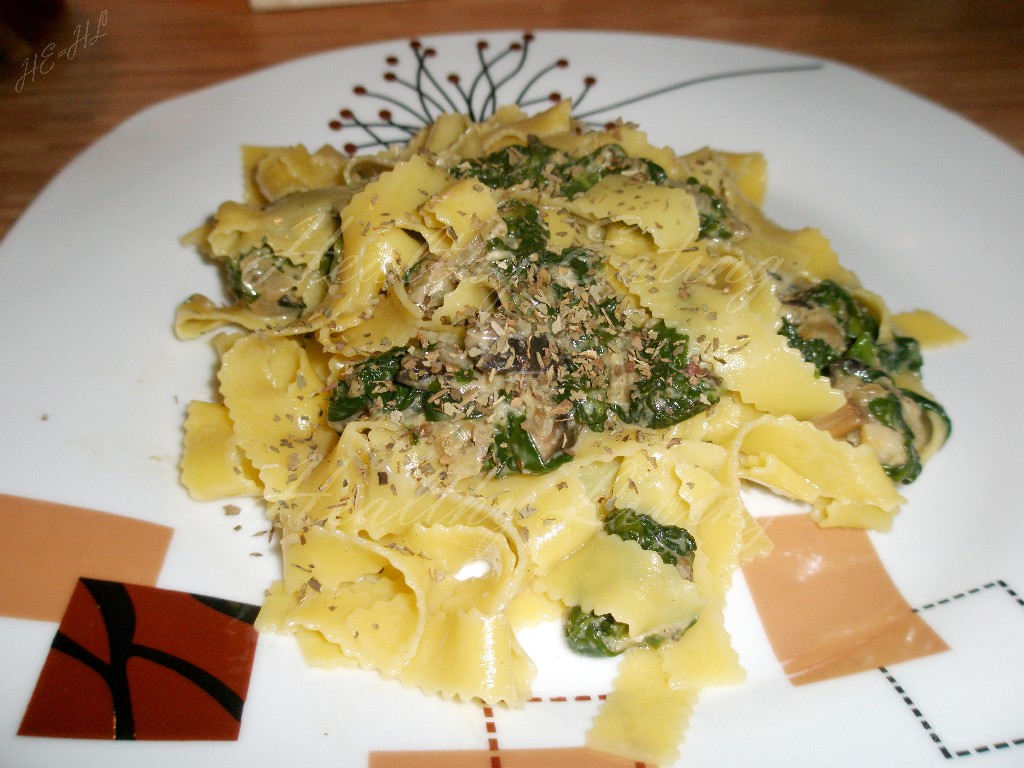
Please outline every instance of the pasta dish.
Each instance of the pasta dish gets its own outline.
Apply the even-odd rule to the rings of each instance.
[[[617,678],[586,738],[595,749],[657,764],[673,762],[699,690],[744,679],[722,619],[727,590],[738,563],[769,551],[770,541],[744,505],[740,488],[752,483],[804,504],[818,525],[886,530],[903,501],[900,491],[950,435],[950,419],[921,384],[922,346],[948,342],[956,332],[927,311],[893,314],[845,268],[817,229],[783,230],[764,216],[765,158],[704,148],[686,155],[652,145],[636,126],[621,122],[592,130],[572,120],[568,102],[534,115],[506,106],[482,123],[446,114],[402,147],[352,158],[329,147],[244,147],[244,199],[225,203],[185,240],[222,267],[232,298],[224,306],[197,294],[178,307],[175,332],[183,339],[212,335],[220,357],[215,398],[189,405],[181,477],[195,499],[260,496],[281,536],[283,572],[269,590],[257,626],[293,636],[312,666],[365,668],[442,697],[518,706],[529,697],[534,665],[517,640],[517,630],[540,621],[562,621],[566,644],[580,654],[620,657]]]

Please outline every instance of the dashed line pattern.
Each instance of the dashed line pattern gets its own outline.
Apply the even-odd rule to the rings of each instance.
[[[490,768],[502,768],[499,742],[497,736],[497,728],[492,707],[483,705],[484,722],[488,740],[488,750],[490,754]],[[527,699],[527,703],[558,703],[604,701],[607,697],[606,693],[597,695],[579,695],[571,697],[564,696],[544,697],[532,697]],[[634,762],[634,768],[648,768],[644,762]]]
[[[603,701],[607,698],[607,694],[600,694],[595,696],[587,695],[580,695],[572,697],[561,696],[551,697],[533,697],[527,700],[528,703],[538,703],[547,702],[562,703],[570,701],[577,702],[587,702],[596,700]]]
[[[942,606],[980,593],[986,590],[996,588],[1001,588],[1006,591],[1008,595],[1024,608],[1024,599],[1003,580],[997,580],[982,585],[921,606],[912,610],[916,613]]]
[[[1012,739],[965,749],[953,750],[944,744],[941,738],[935,731],[923,713],[889,670],[879,666],[879,670],[908,707],[946,760],[990,753],[995,753],[1016,747],[1024,747],[1024,737]],[[918,613],[947,605],[992,589],[1001,589],[1020,606],[1024,608],[1024,598],[1004,581],[1000,579],[960,592],[913,609],[913,612]]]
[[[1001,752],[1011,748],[1024,746],[1024,737],[966,749],[952,750],[945,745],[924,714],[890,671],[883,666],[879,670],[907,706],[944,757],[950,759]],[[1024,607],[1024,598],[1003,580],[996,580],[912,609],[916,613],[938,608],[992,589],[1003,589],[1019,606]],[[484,706],[483,710],[491,768],[501,768],[500,746],[497,736],[497,728],[492,707]],[[531,697],[527,703],[556,703],[602,701],[608,698],[604,693],[596,696],[584,695],[573,696]],[[647,768],[643,762],[637,762],[633,768]]]
[[[494,711],[492,707],[484,705],[483,710],[485,724],[488,740],[488,750],[490,754],[490,764],[491,768],[501,768],[501,760],[499,743],[497,737],[497,729],[494,717]]]

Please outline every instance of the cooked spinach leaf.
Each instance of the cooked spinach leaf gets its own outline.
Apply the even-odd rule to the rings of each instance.
[[[615,619],[612,615],[585,611],[578,605],[571,608],[564,621],[564,633],[570,649],[582,655],[595,656],[614,656],[631,647],[641,645],[653,648],[668,639],[677,639],[688,627],[661,634],[648,635],[640,640],[630,639],[628,625]],[[660,524],[650,516],[628,508],[615,508],[605,518],[603,525],[605,533],[638,543],[643,549],[657,553],[664,563],[690,570],[697,543],[686,529],[676,526]]]
[[[896,374],[904,372],[919,373],[923,363],[919,342],[912,337],[896,336],[890,344],[880,344],[877,349],[878,363],[882,368],[892,374]]]
[[[688,567],[696,550],[696,542],[690,533],[682,527],[661,524],[648,515],[629,508],[615,508],[604,518],[603,527],[607,533],[616,535],[623,539],[637,542],[643,549],[657,553],[666,564],[679,565],[681,561]]]
[[[412,409],[423,414],[427,421],[439,421],[447,419],[443,406],[456,401],[452,391],[457,385],[472,380],[473,372],[464,370],[422,377],[412,385],[400,380],[404,362],[410,355],[405,347],[396,347],[359,365],[353,374],[338,382],[333,391],[328,405],[328,421],[341,422],[359,414],[380,411],[404,411]],[[466,418],[472,418],[475,414],[467,413]]]
[[[615,619],[611,614],[597,614],[592,611],[586,611],[577,604],[568,611],[563,623],[563,632],[569,649],[580,655],[596,657],[608,657],[618,655],[631,648],[636,647],[656,648],[668,640],[678,640],[697,620],[692,621],[688,626],[663,633],[654,633],[639,639],[630,638],[628,625]]]
[[[452,168],[450,172],[457,178],[474,178],[493,189],[506,189],[523,185],[552,188],[553,193],[570,199],[588,190],[606,176],[621,173],[642,174],[650,183],[666,184],[667,176],[663,168],[648,159],[630,157],[621,146],[614,144],[605,145],[585,156],[577,158],[544,143],[535,136],[529,136],[526,144],[513,145],[478,159],[468,160]]]
[[[785,300],[785,305],[823,312],[831,321],[833,328],[827,339],[814,333],[803,333],[802,323],[784,319],[780,332],[786,337],[790,345],[800,350],[805,360],[814,364],[820,373],[833,363],[845,359],[855,359],[868,364],[876,364],[878,359],[878,323],[867,308],[859,302],[846,290],[832,280],[824,280]]]
[[[732,214],[725,202],[713,189],[699,181],[696,177],[689,177],[686,182],[697,204],[699,225],[698,239],[729,239],[735,234],[727,223]]]
[[[546,261],[556,258],[547,248],[548,230],[538,209],[532,204],[521,201],[509,201],[501,206],[501,214],[506,226],[506,235],[492,238],[486,243],[489,251],[505,251],[508,255],[493,263],[495,267],[505,279],[521,278],[527,275],[529,269],[538,267]]]
[[[865,385],[875,385],[875,390],[844,386],[849,398],[859,400],[869,419],[894,431],[902,439],[904,460],[898,464],[883,463],[884,470],[895,482],[910,484],[920,475],[922,464],[917,447],[926,436],[915,434],[915,425],[922,422],[908,419],[906,410],[912,403],[938,419],[948,437],[951,427],[948,415],[940,405],[928,398],[896,385],[892,377],[902,374],[919,375],[922,364],[920,346],[916,339],[897,335],[887,342],[879,342],[879,325],[870,308],[833,281],[825,280],[785,300],[784,306],[789,306],[779,331],[795,349],[823,375],[827,375],[834,385],[845,377],[853,376]],[[855,393],[877,393],[877,387],[884,393],[879,396]]]
[[[836,352],[830,344],[824,339],[815,337],[807,338],[802,337],[800,333],[800,326],[784,318],[779,331],[787,340],[789,346],[798,350],[805,361],[813,364],[819,373],[825,371],[829,365],[839,359]]]
[[[358,366],[354,375],[339,382],[333,390],[328,406],[328,419],[333,422],[340,422],[363,412],[371,411],[378,400],[382,410],[404,410],[412,405],[418,397],[417,392],[410,387],[395,382],[405,351],[402,347],[395,347],[387,352],[366,361]]]
[[[494,189],[515,187],[527,183],[540,184],[544,182],[544,174],[558,150],[543,143],[536,136],[530,136],[526,145],[517,144],[505,148],[478,159],[467,160],[451,169],[451,174],[457,178],[475,178],[485,185]]]
[[[545,460],[530,433],[522,427],[526,418],[525,414],[509,413],[504,423],[496,431],[490,452],[491,462],[499,478],[511,474],[541,474],[549,472],[571,461],[573,457],[559,450]]]
[[[623,421],[657,429],[668,427],[690,418],[706,410],[719,400],[719,382],[690,360],[687,335],[658,320],[646,333],[640,349],[637,353],[638,368],[641,372],[633,386],[628,407],[615,406],[616,412]]]
[[[904,417],[902,405],[897,394],[893,393],[874,399],[868,402],[868,411],[878,422],[899,434],[902,438],[905,460],[898,464],[883,464],[883,469],[893,481],[905,484],[913,482],[920,474],[922,467],[919,454],[914,443],[914,433]]]
[[[506,254],[494,262],[494,268],[507,281],[527,279],[540,268],[547,268],[554,282],[553,287],[556,298],[562,299],[577,286],[564,281],[569,277],[576,285],[591,281],[602,258],[594,251],[581,247],[568,247],[557,253],[548,249],[549,232],[538,209],[533,204],[523,201],[514,200],[503,203],[500,207],[501,216],[506,226],[506,234],[487,240],[488,251],[500,251]],[[564,277],[558,267],[564,267],[569,271]]]
[[[588,190],[608,175],[627,173],[639,173],[648,181],[659,186],[667,182],[667,175],[662,167],[649,160],[629,157],[621,146],[613,144],[604,146],[581,158],[569,161],[558,167],[555,173],[562,181],[559,194],[570,199]]]
[[[944,437],[947,441],[952,432],[952,422],[946,410],[938,403],[934,400],[910,389],[903,388],[900,391],[903,397],[914,402],[927,414],[933,415],[943,427]]]
[[[564,623],[564,634],[569,648],[577,654],[597,657],[618,655],[629,647],[628,636],[628,625],[617,621],[610,614],[598,615],[593,612],[587,612],[577,605],[570,609]]]
[[[912,403],[922,410],[926,416],[933,416],[941,424],[945,440],[949,437],[952,427],[951,420],[943,407],[932,399],[912,390],[898,386],[887,372],[854,359],[846,359],[833,364],[829,369],[829,376],[834,382],[844,377],[853,377],[866,384],[872,385],[883,394],[868,401],[866,406],[871,419],[892,430],[900,437],[904,451],[904,460],[897,464],[883,464],[883,469],[890,478],[899,483],[910,484],[920,475],[923,467],[917,445],[924,436],[915,434],[906,410]]]
[[[811,333],[803,335],[800,323],[785,318],[780,332],[786,337],[790,345],[800,350],[806,361],[813,363],[821,373],[832,363],[845,359],[854,359],[892,374],[903,372],[919,373],[922,363],[920,347],[916,339],[895,335],[890,343],[879,342],[879,326],[870,309],[846,290],[831,280],[825,280],[784,301],[791,306],[819,309],[828,314],[842,342],[828,341]]]
[[[241,263],[241,259],[237,258],[230,258],[225,261],[230,288],[235,297],[250,304],[259,298],[260,294],[245,278]]]

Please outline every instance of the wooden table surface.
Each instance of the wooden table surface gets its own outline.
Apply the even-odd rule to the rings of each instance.
[[[0,49],[6,54],[0,87],[0,238],[50,179],[89,144],[133,114],[160,100],[302,55],[372,41],[471,30],[521,30],[563,28],[657,32],[759,45],[831,58],[862,69],[937,102],[974,121],[1020,151],[1024,151],[1024,3],[1019,0],[746,0],[644,0],[627,4],[619,0],[415,0],[254,14],[245,0],[67,0],[49,25],[33,30],[18,9],[47,5],[41,0],[0,0],[0,16],[10,23],[0,26]],[[72,56],[54,54],[75,45]]]

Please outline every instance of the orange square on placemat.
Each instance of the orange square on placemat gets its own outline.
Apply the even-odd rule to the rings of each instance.
[[[948,650],[948,646],[910,607],[895,586],[870,541],[866,530],[821,528],[805,515],[785,515],[759,520],[775,547],[770,555],[743,564],[743,572],[772,648],[791,682],[798,685],[869,670]]]
[[[4,533],[3,549],[0,555],[0,615],[59,622],[80,576],[147,585],[155,585],[174,530],[168,527],[93,510],[10,495],[0,494],[0,528]]]

